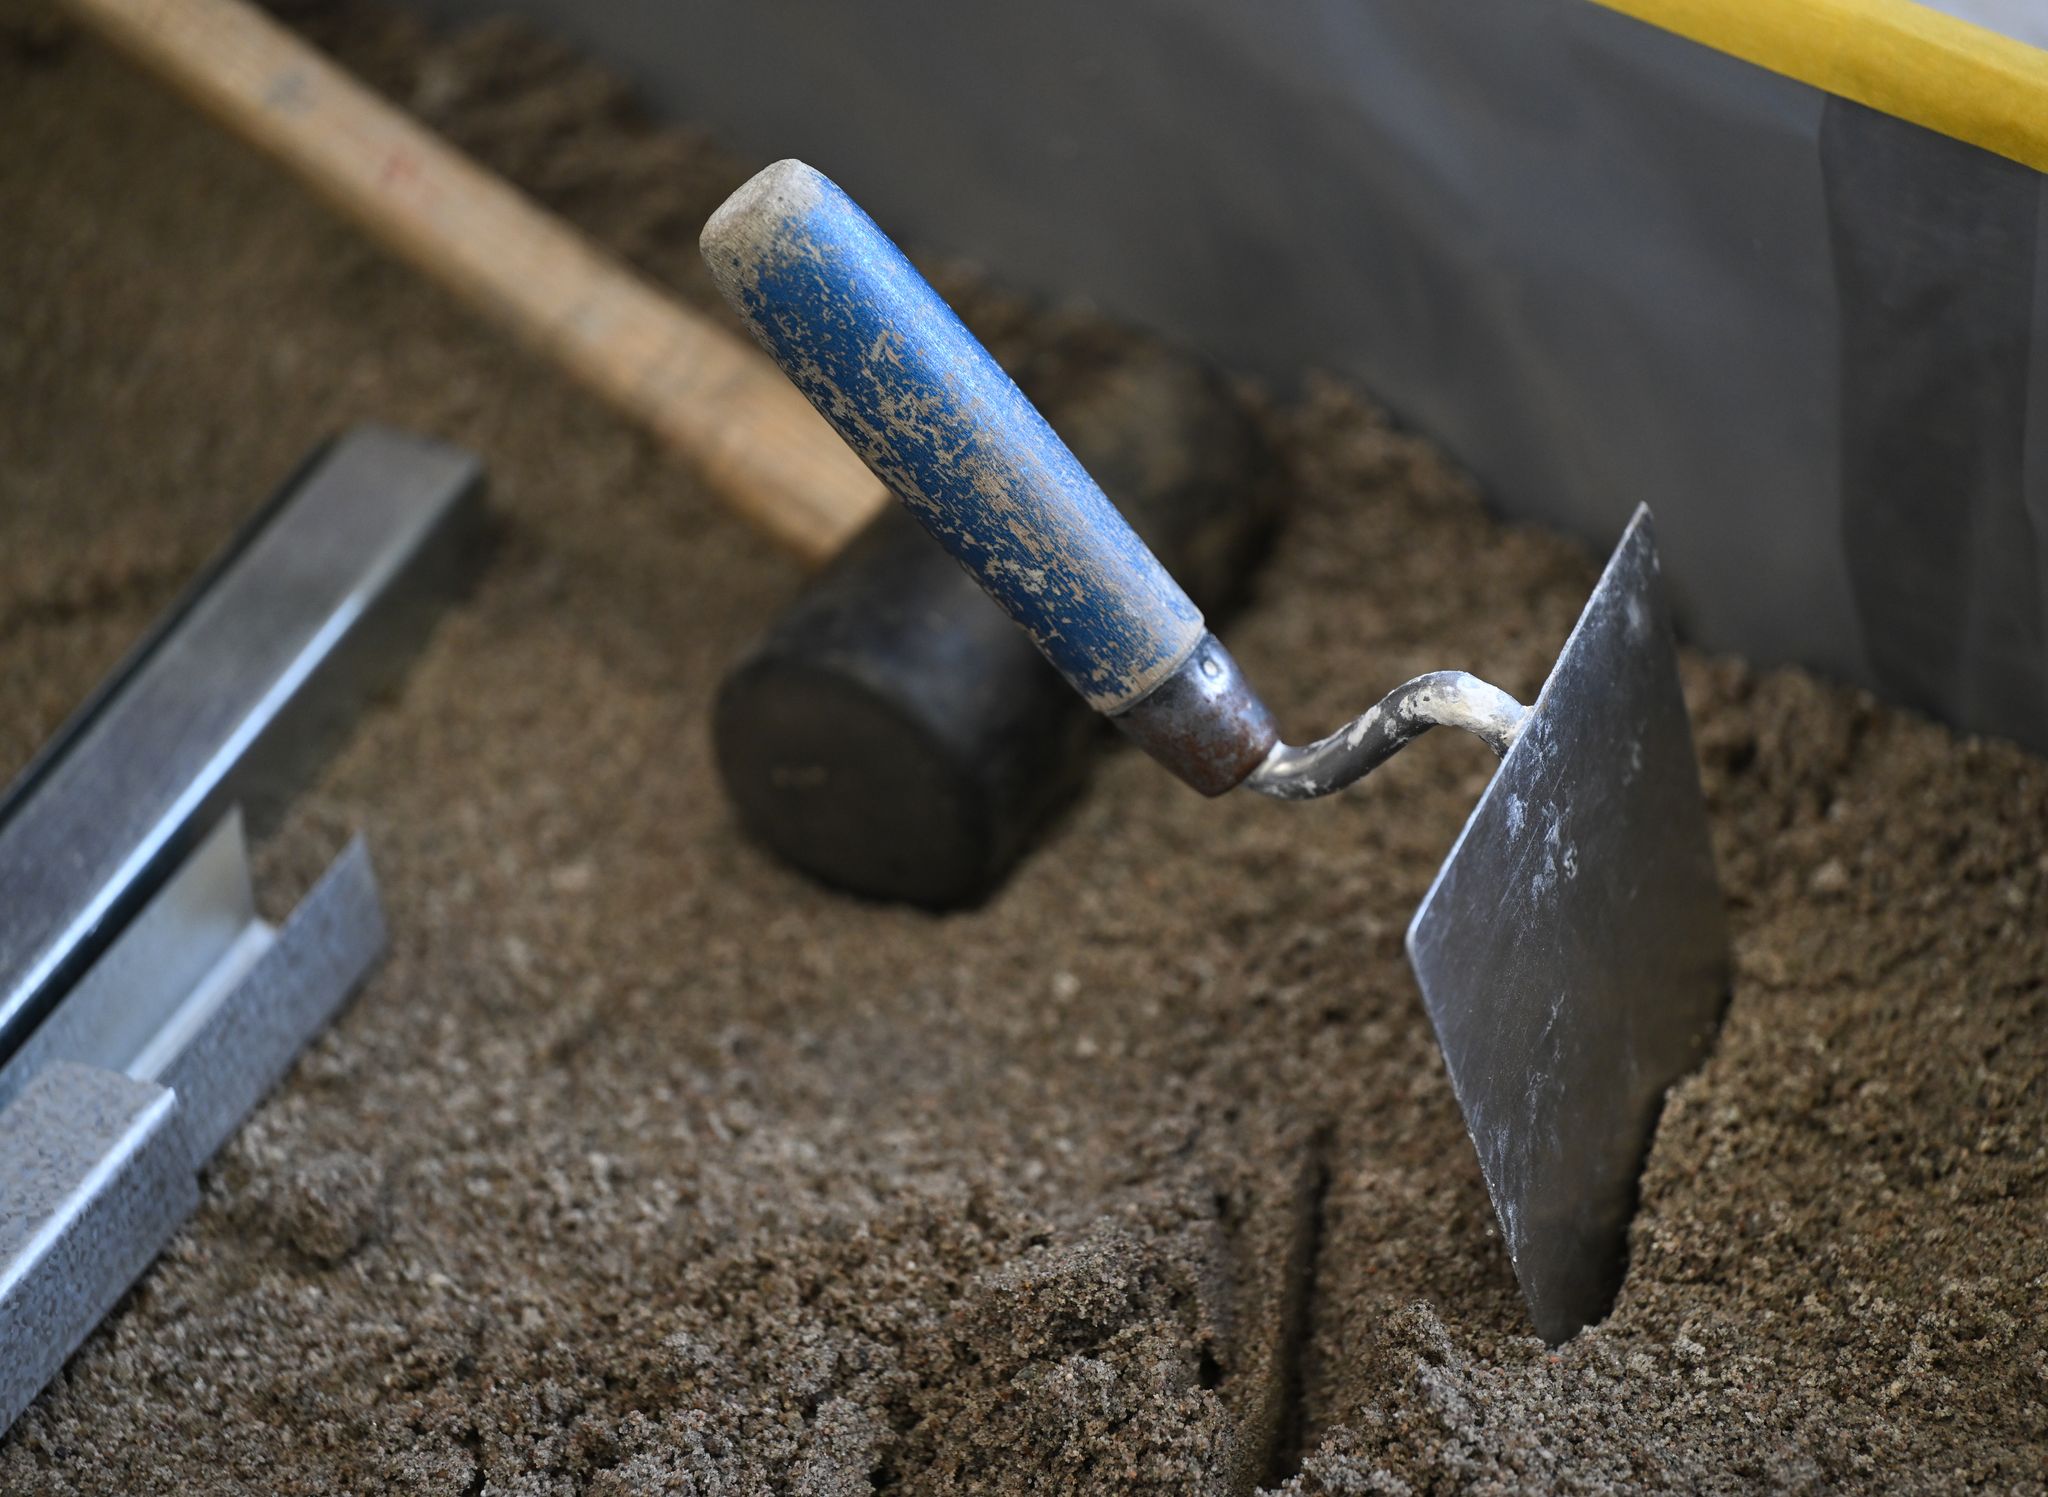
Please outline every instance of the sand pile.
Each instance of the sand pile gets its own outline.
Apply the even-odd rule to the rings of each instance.
[[[0,1446],[7,1492],[840,1493],[1439,1490],[2038,1485],[2048,1464],[2048,767],[1793,674],[1689,657],[1686,672],[1737,942],[1738,983],[1719,1050],[1672,1100],[1649,1167],[1627,1285],[1613,1318],[1553,1354],[1529,1337],[1477,1169],[1398,946],[1402,927],[1490,770],[1478,744],[1432,739],[1335,804],[1205,803],[1127,753],[986,910],[943,919],[839,899],[778,868],[740,837],[713,777],[705,718],[718,675],[802,581],[792,565],[726,518],[643,439],[479,326],[141,78],[16,0],[0,8],[0,673],[10,701],[0,753],[16,765],[231,527],[318,437],[369,416],[449,437],[486,454],[509,537],[491,573],[262,854],[265,897],[282,908],[356,827],[368,833],[395,926],[390,961],[208,1173],[201,1215]],[[1532,691],[1591,586],[1593,562],[1560,541],[1493,523],[1452,467],[1343,388],[1322,383],[1268,411],[1294,516],[1230,643],[1296,733],[1324,728],[1407,674],[1455,662]],[[684,294],[705,302],[695,227],[750,165],[640,118],[610,80],[506,27],[446,39],[352,6],[296,18],[381,87]],[[1000,353],[1050,392],[1075,347],[1112,336],[1083,318],[1036,313],[945,275]]]

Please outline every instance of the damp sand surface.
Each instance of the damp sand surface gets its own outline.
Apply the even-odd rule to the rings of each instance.
[[[386,257],[144,78],[21,0],[0,0],[0,757],[15,768],[306,448],[354,420],[382,419],[459,441],[486,456],[506,538],[489,573],[259,854],[263,896],[279,914],[357,828],[368,835],[393,921],[390,959],[208,1170],[199,1215],[0,1445],[6,1493],[1021,1493],[1991,1489],[2040,1491],[2048,1455],[2048,766],[1797,674],[1688,655],[1684,669],[1736,943],[1736,985],[1719,1047],[1666,1107],[1614,1315],[1554,1352],[1530,1337],[1471,1150],[1399,947],[1403,926],[1490,772],[1480,745],[1433,734],[1353,794],[1311,807],[1197,798],[1134,754],[1114,752],[1044,846],[985,909],[946,919],[839,898],[780,868],[740,835],[714,777],[706,711],[721,672],[802,584],[793,563],[727,517],[654,445]],[[1230,640],[1297,734],[1325,729],[1415,671],[1465,665],[1525,694],[1538,685],[1596,575],[1592,558],[1557,538],[1496,523],[1452,465],[1343,386],[1319,382],[1266,410],[1291,519]],[[710,305],[695,229],[751,167],[686,129],[650,125],[609,77],[507,25],[441,37],[380,11],[295,8],[288,18],[423,118],[693,302]],[[1081,316],[1037,312],[943,266],[941,283],[1042,395],[1124,337]]]

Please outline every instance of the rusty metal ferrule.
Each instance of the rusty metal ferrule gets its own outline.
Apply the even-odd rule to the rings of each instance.
[[[1276,721],[1220,640],[1206,631],[1185,660],[1161,684],[1109,719],[1146,752],[1204,795],[1217,797],[1238,785],[1264,761],[1278,740]]]

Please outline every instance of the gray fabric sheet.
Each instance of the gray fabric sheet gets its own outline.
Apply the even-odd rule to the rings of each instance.
[[[1843,543],[1855,602],[1876,680],[1904,701],[1930,709],[1950,707],[1993,732],[2024,733],[2027,705],[2048,700],[2048,654],[2039,560],[2023,490],[2039,191],[2033,171],[1857,104],[1834,98],[1825,111],[1821,147],[1839,297]]]

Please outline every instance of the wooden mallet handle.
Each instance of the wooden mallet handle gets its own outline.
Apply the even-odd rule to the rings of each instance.
[[[681,306],[574,230],[372,93],[275,22],[239,0],[66,0],[72,12],[256,148],[273,157],[376,239],[567,370],[600,396],[647,427],[697,468],[730,507],[812,563],[830,557],[887,503],[883,488],[769,362],[741,340]]]

